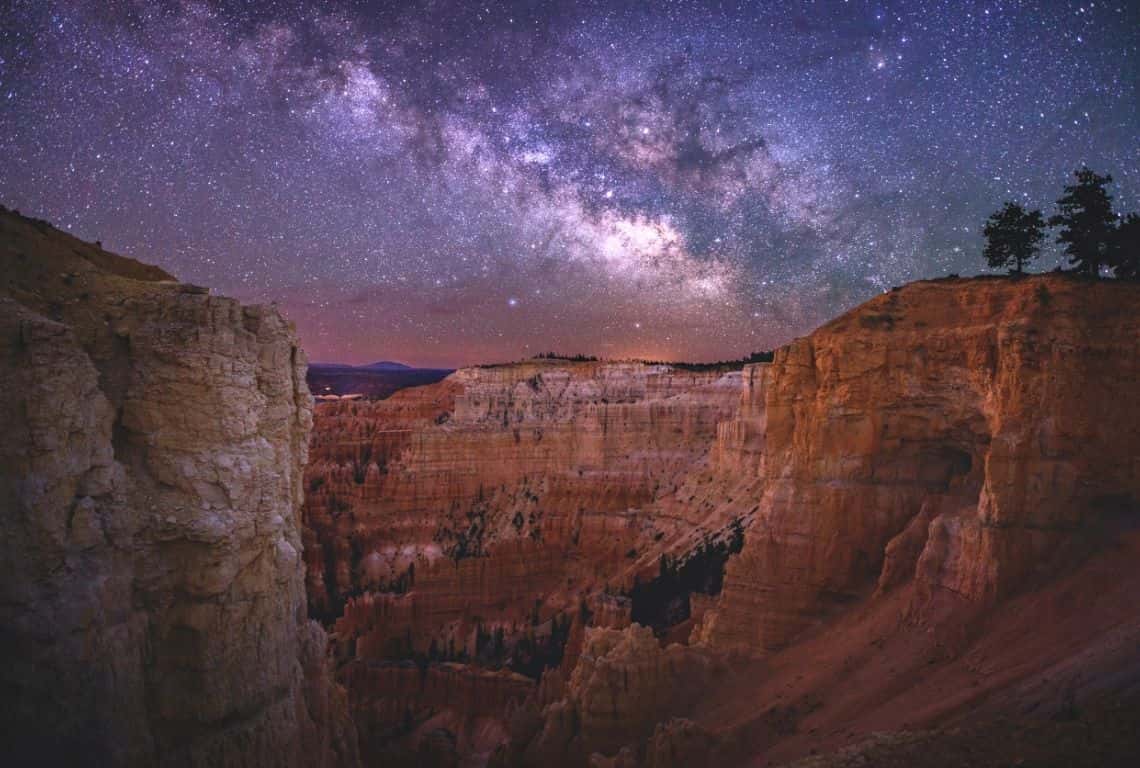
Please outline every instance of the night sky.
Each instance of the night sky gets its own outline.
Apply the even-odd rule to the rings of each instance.
[[[509,360],[545,351],[695,360],[736,357],[778,345],[890,286],[921,277],[981,271],[980,225],[1005,198],[1050,210],[1071,170],[1082,162],[1115,176],[1118,210],[1140,208],[1140,2],[1077,2],[557,3],[184,2],[0,0],[0,202],[223,293],[249,301],[275,301],[295,320],[310,359],[355,362],[389,358],[431,366]]]

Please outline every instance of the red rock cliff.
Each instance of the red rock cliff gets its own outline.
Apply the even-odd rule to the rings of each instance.
[[[764,389],[764,480],[743,554],[729,566],[724,594],[705,630],[710,645],[761,651],[780,647],[830,608],[862,594],[877,581],[882,590],[914,580],[925,605],[941,600],[992,603],[1050,564],[1050,558],[1089,518],[1140,497],[1140,472],[1134,447],[1140,444],[1140,409],[1130,407],[1140,370],[1137,288],[1134,284],[1077,281],[1060,275],[1023,279],[952,280],[917,283],[879,297],[777,352]]]

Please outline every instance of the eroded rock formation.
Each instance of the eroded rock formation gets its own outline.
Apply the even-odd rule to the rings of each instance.
[[[633,512],[670,491],[707,454],[718,423],[730,414],[739,391],[736,375],[717,371],[693,373],[662,366],[536,361],[524,364],[462,370],[437,385],[405,390],[384,401],[322,404],[312,450],[305,518],[315,537],[307,555],[314,608],[339,614],[339,604],[352,595],[389,586],[415,564],[417,584],[425,584],[425,568],[441,560],[477,557],[499,546],[524,543],[522,558],[540,562],[553,551],[560,557],[568,547],[606,549],[606,559],[624,556],[651,523]],[[560,565],[547,581],[577,576]]]
[[[0,391],[0,514],[3,526],[0,585],[4,754],[14,765],[356,765],[355,733],[345,714],[344,693],[331,683],[323,630],[306,616],[299,518],[312,403],[304,383],[305,361],[290,326],[270,307],[247,306],[177,282],[163,272],[74,239],[42,223],[0,210]]]
[[[620,627],[629,625],[631,602],[617,593],[639,576],[653,578],[661,553],[691,546],[699,536],[697,521],[658,512],[656,502],[674,493],[693,472],[706,467],[718,424],[733,414],[740,392],[740,373],[719,370],[689,371],[654,365],[545,360],[461,371],[436,385],[406,390],[380,402],[339,402],[318,405],[305,511],[310,600],[315,615],[329,622],[357,712],[386,712],[393,731],[396,701],[418,715],[403,736],[414,753],[422,725],[442,711],[424,697],[418,703],[372,682],[381,678],[358,668],[412,659],[423,665],[461,661],[483,670],[505,667],[529,676],[532,690],[544,668],[562,666],[568,676],[583,644],[585,624]],[[704,520],[714,530],[727,521]]]
[[[984,723],[1012,715],[1134,734],[1140,675],[1140,527],[1139,286],[1050,276],[921,282],[881,296],[779,351],[773,362],[733,371],[552,360],[465,370],[382,401],[339,400],[320,405],[310,447],[311,403],[292,329],[272,308],[244,307],[5,211],[0,213],[0,381],[6,396],[0,405],[0,633],[5,754],[31,764],[321,766],[368,764],[601,766],[766,765],[859,743],[827,764],[913,758],[926,744],[971,752],[959,734],[981,733],[1007,763],[1026,742],[993,736]],[[1044,735],[1064,756],[1075,741],[1064,727],[1019,721],[1010,732]],[[1099,742],[1098,761],[1120,753]]]
[[[339,659],[351,673],[403,659],[462,661],[467,673],[514,662],[518,650],[557,637],[560,655],[526,671],[542,684],[483,723],[484,733],[508,735],[492,758],[499,764],[669,765],[703,749],[729,763],[844,743],[877,729],[944,722],[983,702],[1051,709],[1086,677],[1131,680],[1138,667],[1123,650],[1140,629],[1112,618],[1140,573],[1106,563],[1131,551],[1138,485],[1132,446],[1140,443],[1139,411],[1130,404],[1138,367],[1137,287],[1054,275],[1022,280],[948,280],[915,284],[876,299],[779,351],[772,365],[747,365],[741,373],[704,378],[635,366],[546,362],[460,372],[438,388],[407,391],[389,403],[329,404],[329,429],[318,428],[310,477],[310,591],[334,623]],[[429,698],[415,691],[396,700],[465,734],[474,728],[455,707],[416,706]],[[1048,617],[1075,594],[1097,595],[1103,610],[1086,610],[1077,624]],[[382,712],[394,699],[371,682],[356,691],[355,706]],[[654,680],[687,681],[687,700],[676,701]],[[745,547],[720,573],[737,525]],[[724,679],[707,673],[726,664],[734,671]],[[1030,631],[1035,616],[1056,632]]]

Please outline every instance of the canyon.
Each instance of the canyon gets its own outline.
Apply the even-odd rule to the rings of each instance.
[[[0,490],[4,528],[0,645],[13,662],[3,670],[5,749],[30,764],[182,765],[753,766],[1131,764],[1140,720],[1140,457],[1140,284],[1052,275],[926,280],[886,292],[751,365],[690,365],[546,358],[469,368],[383,398],[311,400],[295,332],[273,307],[244,306],[10,212],[0,210],[0,352],[4,357]]]

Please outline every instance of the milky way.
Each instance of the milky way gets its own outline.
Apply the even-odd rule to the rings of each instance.
[[[910,2],[906,3],[564,3],[170,2],[11,0],[0,8],[0,201],[192,281],[249,301],[275,301],[295,320],[311,359],[360,362],[386,357],[436,366],[513,359],[544,351],[660,359],[719,360],[773,347],[888,287],[916,278],[981,271],[979,229],[986,214],[1008,198],[1048,209],[1070,171],[1082,163],[1115,176],[1119,208],[1135,209],[1140,190],[1140,14],[1135,3]]]

